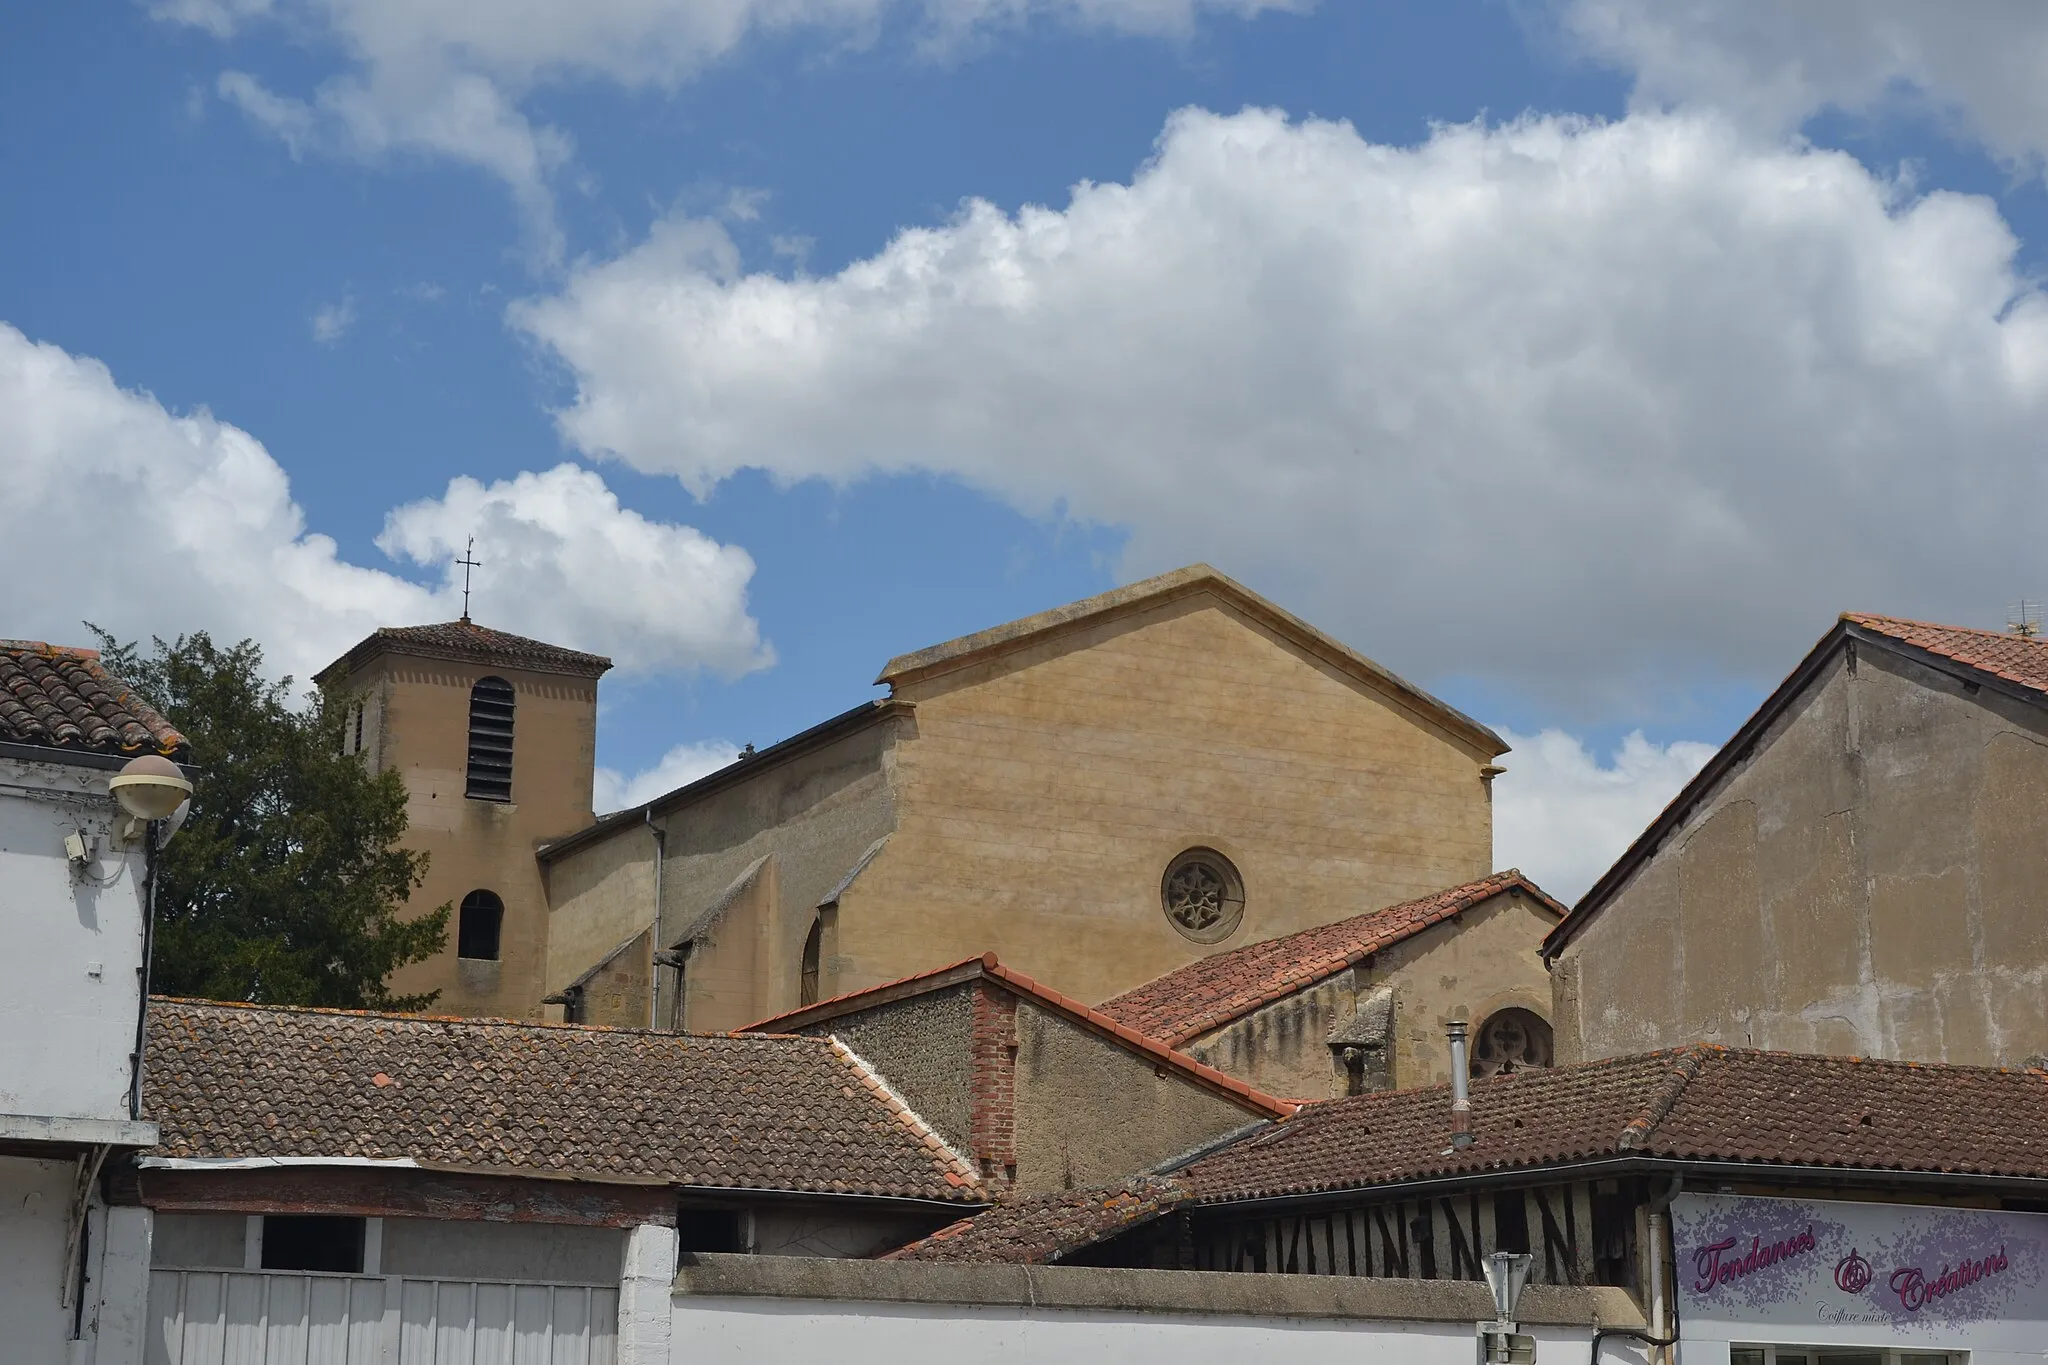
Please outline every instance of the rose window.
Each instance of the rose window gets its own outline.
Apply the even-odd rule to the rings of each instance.
[[[1216,942],[1232,934],[1241,920],[1244,902],[1242,883],[1230,861],[1210,849],[1191,849],[1170,863],[1161,886],[1162,907],[1169,922],[1183,935],[1200,942]]]

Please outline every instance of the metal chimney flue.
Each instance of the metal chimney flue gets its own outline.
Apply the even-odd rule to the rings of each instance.
[[[1472,1111],[1469,1089],[1469,1062],[1467,1052],[1467,1020],[1453,1017],[1446,1025],[1449,1046],[1453,1096],[1452,1109],[1452,1145],[1454,1150],[1463,1150],[1473,1144]]]

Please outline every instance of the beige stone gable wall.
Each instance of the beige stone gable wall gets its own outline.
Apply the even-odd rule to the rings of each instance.
[[[589,825],[595,750],[596,681],[500,666],[415,658],[386,652],[374,657],[341,684],[364,704],[364,754],[374,768],[399,770],[408,788],[408,845],[431,855],[425,883],[410,897],[409,908],[424,912],[480,889],[494,891],[505,903],[500,960],[490,963],[457,958],[456,923],[452,917],[445,952],[393,974],[390,986],[398,994],[439,990],[434,1013],[540,1018],[548,939],[547,897],[533,853],[540,844]],[[509,803],[471,800],[465,796],[471,687],[486,675],[505,678],[515,693],[513,801]]]
[[[1558,920],[1517,889],[1496,895],[1451,920],[1433,926],[1362,963],[1316,983],[1195,1040],[1187,1049],[1197,1058],[1268,1093],[1296,1099],[1323,1099],[1346,1094],[1346,1077],[1328,1045],[1332,1030],[1350,1019],[1369,994],[1383,985],[1395,990],[1391,1086],[1401,1088],[1441,1083],[1449,1079],[1449,1060],[1443,1025],[1457,1013],[1469,1020],[1475,1033],[1489,1015],[1514,1006],[1551,1019],[1551,986],[1538,951],[1542,940]]]
[[[1099,1001],[1211,952],[1333,920],[1367,905],[1393,903],[1491,871],[1491,799],[1481,769],[1492,757],[1205,593],[1161,603],[904,687],[898,695],[916,703],[914,727],[898,751],[898,832],[840,905],[832,990],[855,990],[992,949],[1017,969],[1085,1001]],[[1213,847],[1235,861],[1248,896],[1240,929],[1219,944],[1192,943],[1160,911],[1160,879],[1170,859],[1191,846]]]
[[[885,719],[804,753],[762,763],[757,771],[654,818],[667,833],[661,877],[659,943],[667,949],[689,940],[680,1017],[675,1009],[678,974],[670,968],[655,972],[658,1024],[702,1032],[737,1029],[797,1005],[802,949],[823,897],[847,875],[875,841],[890,833],[896,821],[893,767],[898,720]],[[578,977],[628,934],[654,919],[656,840],[643,824],[626,823],[549,861],[553,950],[548,968],[550,994]],[[825,910],[824,996],[845,991],[836,981],[834,911]]]
[[[2048,879],[2048,719],[2041,710],[1867,646],[1823,672],[1736,769],[1565,947],[1555,973],[1561,1044],[1588,1058],[1700,1040],[1791,1050],[1969,1064],[2016,1065],[2048,1050],[2048,918],[2041,912]]]
[[[1014,1094],[1017,1195],[1109,1184],[1149,1169],[1265,1117],[1198,1085],[1184,1075],[1156,1064],[1028,1000],[1019,1001],[1015,1019],[1017,1049]]]

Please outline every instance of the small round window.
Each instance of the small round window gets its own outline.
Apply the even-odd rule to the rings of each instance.
[[[1162,908],[1172,926],[1187,938],[1204,943],[1218,942],[1232,934],[1241,924],[1245,899],[1242,881],[1234,865],[1222,855],[1209,848],[1194,848],[1180,854],[1168,865],[1161,886]]]

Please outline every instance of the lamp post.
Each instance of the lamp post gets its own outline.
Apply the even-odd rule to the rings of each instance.
[[[153,951],[154,912],[161,822],[171,816],[190,798],[194,787],[173,761],[157,755],[144,755],[128,762],[109,783],[110,791],[124,812],[143,827],[145,857],[142,956],[138,975],[140,988],[134,1047],[131,1060],[130,1118],[140,1118],[144,1044]]]

